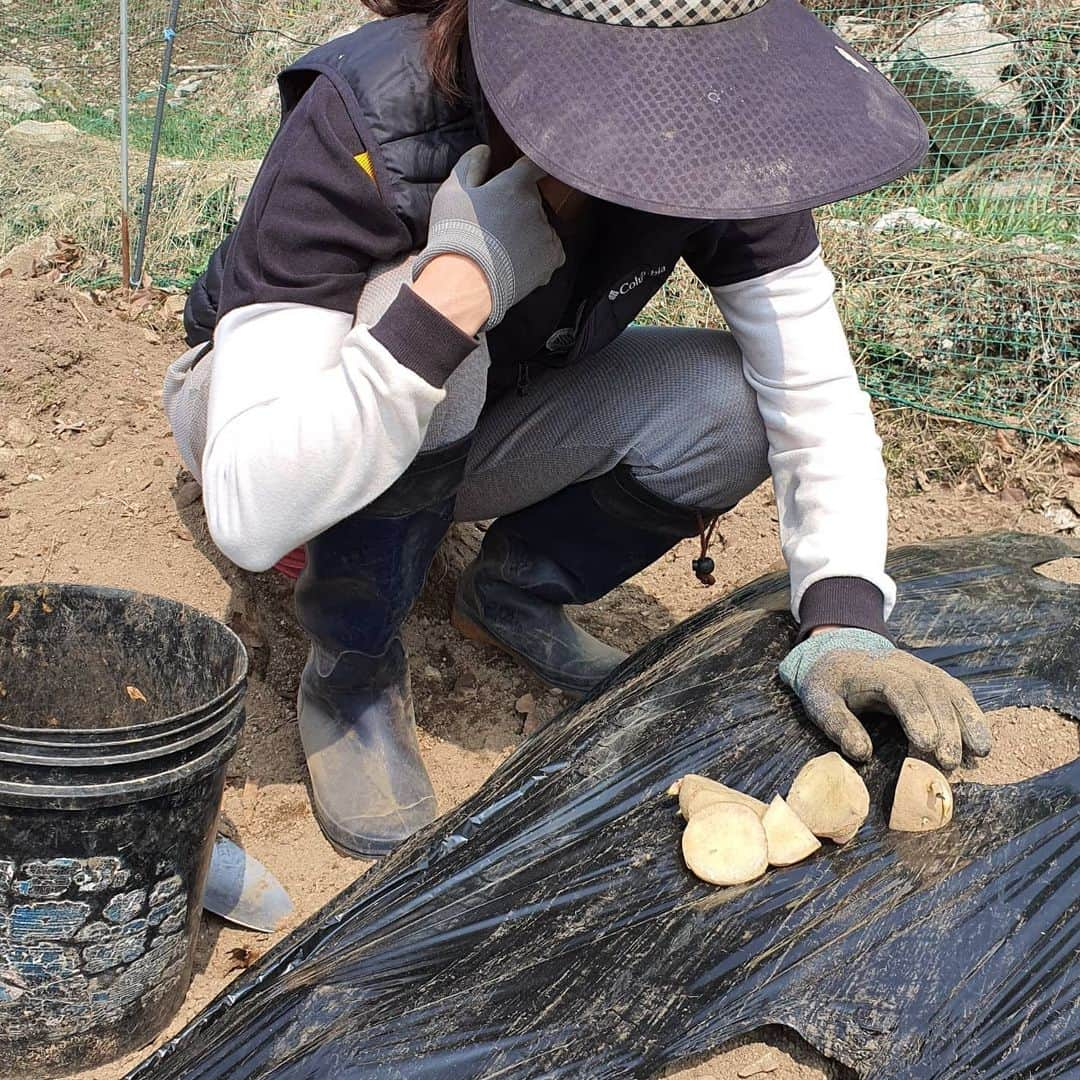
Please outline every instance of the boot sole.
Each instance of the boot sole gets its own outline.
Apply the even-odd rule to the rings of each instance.
[[[529,661],[527,657],[504,643],[475,621],[455,605],[451,613],[451,624],[464,637],[475,642],[492,647],[508,656],[532,672],[547,685],[555,688],[576,699],[584,697],[589,691],[578,686],[571,686],[553,679]]]
[[[313,797],[311,803],[313,815],[325,838],[340,856],[355,859],[378,859],[390,855],[410,839],[413,834],[394,840],[378,840],[356,837],[352,838],[360,843],[356,847],[348,847],[332,834],[338,830],[331,830],[323,818]]]

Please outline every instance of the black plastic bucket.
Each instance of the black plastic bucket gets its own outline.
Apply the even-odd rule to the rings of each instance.
[[[228,763],[244,721],[247,659],[241,640],[220,622],[179,602],[123,590],[52,584],[0,588],[0,1076],[47,1077],[94,1066],[147,1043],[175,1014],[188,988],[201,909],[201,897]]]

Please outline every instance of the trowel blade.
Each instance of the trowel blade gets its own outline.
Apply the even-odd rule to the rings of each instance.
[[[264,865],[226,837],[217,835],[203,895],[203,908],[243,927],[266,932],[278,930],[293,911],[293,905],[287,894],[275,877]]]

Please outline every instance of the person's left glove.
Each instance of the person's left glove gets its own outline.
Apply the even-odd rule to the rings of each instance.
[[[849,627],[815,633],[793,648],[778,668],[782,680],[797,693],[810,719],[854,761],[869,760],[873,749],[869,735],[854,714],[858,710],[888,711],[898,719],[913,749],[920,754],[933,754],[946,770],[959,765],[964,747],[975,756],[987,756],[992,739],[979,706],[965,685],[942,670],[894,646],[888,639],[870,631]]]

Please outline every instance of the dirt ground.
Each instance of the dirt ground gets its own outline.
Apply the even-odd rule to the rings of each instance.
[[[0,584],[29,581],[74,581],[128,587],[170,596],[222,617],[229,605],[229,588],[180,518],[176,501],[179,463],[159,401],[163,371],[179,349],[176,318],[129,319],[91,297],[45,281],[0,278]],[[526,722],[534,726],[558,712],[562,700],[502,657],[461,639],[447,623],[445,610],[429,601],[413,616],[406,632],[412,655],[422,746],[443,811],[471,795],[519,742]],[[296,926],[364,870],[366,864],[339,857],[323,838],[309,811],[304,767],[289,699],[258,678],[252,678],[244,743],[231,763],[224,805],[225,829],[275,872],[294,900]],[[725,592],[776,565],[779,553],[771,494],[762,488],[722,522],[715,588],[705,590],[690,573],[690,542],[582,614],[584,623],[610,642],[630,650]],[[933,486],[927,491],[893,493],[892,543],[1007,528],[1046,533],[1054,525],[1034,508],[970,487],[951,489]],[[969,774],[974,779],[1000,783],[1054,767],[1077,755],[1076,725],[1050,713],[1006,709],[992,718],[998,745],[992,758]],[[768,1030],[735,1042],[715,1056],[667,1074],[670,1080],[717,1080],[762,1075],[778,1080],[847,1075],[783,1029]],[[199,940],[195,975],[187,1001],[159,1042],[176,1032],[236,975],[242,950],[261,955],[281,936],[247,933],[206,915]],[[144,1051],[109,1067],[82,1074],[85,1080],[113,1080],[143,1057]],[[1080,581],[1075,559],[1057,571]],[[526,694],[534,699],[529,715],[518,710]]]

